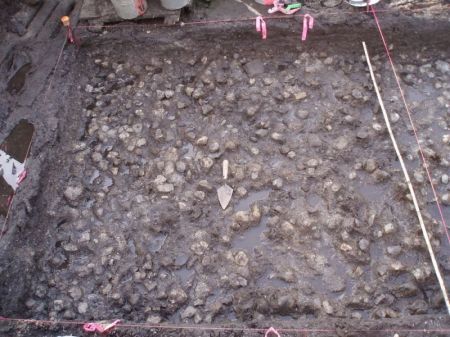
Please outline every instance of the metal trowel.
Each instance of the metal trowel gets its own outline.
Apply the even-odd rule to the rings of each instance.
[[[219,188],[217,190],[218,197],[220,204],[223,209],[226,209],[230,202],[233,193],[233,189],[226,183],[226,181],[228,177],[228,168],[229,164],[228,160],[224,160],[223,163],[222,167],[223,171],[224,184]]]

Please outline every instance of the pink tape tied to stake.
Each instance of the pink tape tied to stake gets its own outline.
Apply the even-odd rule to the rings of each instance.
[[[303,19],[303,26],[302,37],[302,41],[304,41],[307,39],[308,29],[312,29],[314,25],[314,19],[311,15],[307,14],[306,14]]]
[[[272,333],[276,335],[276,337],[281,337],[279,333],[277,332],[275,328],[271,327],[266,331],[265,336],[266,337],[270,337],[268,336]]]
[[[257,18],[256,16],[256,31],[261,33],[262,40],[267,38],[267,28],[266,23],[263,18],[262,16],[258,16]]]
[[[111,331],[119,322],[120,324],[120,320],[118,320],[106,325],[101,324],[103,323],[87,323],[83,325],[83,330],[86,332],[90,332],[107,333]]]

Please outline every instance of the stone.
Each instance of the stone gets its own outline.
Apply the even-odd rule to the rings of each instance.
[[[384,225],[383,230],[385,234],[390,234],[394,232],[395,230],[395,228],[394,224],[390,223],[388,223]]]
[[[345,136],[341,136],[337,138],[335,144],[334,142],[334,147],[338,150],[343,150],[348,147],[349,142],[348,138]]]
[[[186,170],[186,165],[185,163],[181,161],[178,161],[175,163],[176,171],[180,173],[184,173]]]
[[[374,159],[368,159],[364,164],[364,169],[369,173],[370,173],[374,172],[377,168],[378,167]]]
[[[442,73],[445,74],[449,72],[450,72],[450,64],[447,62],[441,60],[437,60],[435,64],[436,65],[436,69]]]
[[[333,308],[327,300],[326,300],[322,302],[322,305],[326,314],[330,315],[333,314],[334,310]]]
[[[88,308],[88,304],[85,302],[80,302],[77,307],[77,309],[78,313],[83,314],[85,314],[86,313]]]
[[[219,143],[215,142],[214,142],[209,145],[209,151],[212,153],[218,152],[220,148],[220,147]]]
[[[82,295],[82,290],[78,287],[74,286],[69,289],[69,294],[71,298],[77,301],[77,300],[81,299]]]
[[[188,306],[181,314],[181,319],[185,320],[186,319],[194,317],[194,316],[197,312],[197,308],[196,310],[193,306]]]
[[[370,243],[368,240],[363,238],[363,239],[360,240],[358,244],[360,249],[363,251],[367,251],[369,249]]]
[[[274,188],[281,189],[283,186],[283,182],[282,178],[275,178],[277,179],[273,180],[272,185]]]
[[[165,183],[163,184],[157,185],[157,188],[158,192],[163,193],[169,193],[174,191],[174,185],[169,183]]]
[[[203,136],[199,138],[196,142],[197,145],[202,146],[206,145],[208,142],[208,138],[207,136]]]
[[[240,251],[236,253],[234,257],[235,263],[240,266],[245,266],[248,264],[249,260],[248,256],[246,254],[244,251]]]
[[[441,180],[442,184],[447,185],[449,181],[449,176],[447,174],[443,174],[445,175],[442,175]]]
[[[168,301],[173,304],[182,304],[186,302],[188,298],[187,294],[185,292],[182,288],[178,287],[175,287],[170,290],[168,294]]]
[[[202,167],[208,170],[213,166],[214,162],[212,158],[208,157],[204,157],[201,159],[201,163]]]
[[[277,132],[275,132],[271,134],[271,139],[275,141],[280,143],[284,143],[285,139],[283,135]]]
[[[74,201],[78,200],[83,193],[84,189],[83,190],[83,186],[79,185],[77,186],[71,186],[67,187],[64,193],[65,198],[69,201]]]
[[[253,60],[245,64],[244,69],[249,77],[253,77],[257,75],[263,74],[265,70],[264,68],[264,64],[259,60]]]

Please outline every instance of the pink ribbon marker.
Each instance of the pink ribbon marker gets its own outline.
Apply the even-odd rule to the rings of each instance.
[[[262,16],[258,16],[257,18],[256,16],[256,30],[257,32],[261,32],[262,39],[266,39],[267,37],[267,29],[266,24]]]
[[[280,334],[272,327],[271,327],[266,331],[265,336],[266,337],[268,337],[270,334],[271,333],[275,334],[277,337],[280,337]]]
[[[106,325],[104,325],[100,323],[87,323],[83,325],[83,330],[86,332],[91,332],[106,333],[113,329],[119,322],[120,324],[120,320],[118,320]]]
[[[308,29],[312,29],[314,25],[314,19],[311,15],[307,14],[304,17],[303,22],[302,41],[304,41],[307,39]]]
[[[19,184],[24,181],[27,176],[27,171],[26,170],[22,171],[19,175],[17,180],[17,184]]]

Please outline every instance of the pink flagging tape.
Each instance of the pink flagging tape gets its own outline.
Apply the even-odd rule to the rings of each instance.
[[[266,331],[265,336],[266,337],[270,337],[268,336],[272,333],[276,335],[278,337],[280,337],[280,335],[275,328],[271,327]]]
[[[447,225],[439,200],[436,190],[434,186],[431,172],[419,139],[418,133],[414,122],[412,116],[411,112],[407,103],[405,95],[401,85],[400,80],[398,75],[390,52],[384,35],[380,24],[374,7],[370,6],[377,27],[383,44],[389,61],[403,102],[413,131],[414,136],[418,146],[420,156],[422,160],[428,178],[438,211],[442,222],[442,226],[446,235],[448,241],[450,244],[450,235],[448,230]]]
[[[86,332],[90,332],[107,333],[109,332],[117,326],[117,324],[121,322],[120,320],[115,320],[114,322],[105,325],[101,323],[87,323],[83,325],[83,330]]]
[[[311,15],[307,14],[306,14],[303,19],[303,26],[302,37],[302,41],[305,41],[307,38],[308,30],[313,28],[314,24],[314,19]]]
[[[267,28],[266,23],[263,18],[262,16],[258,16],[257,18],[256,16],[256,31],[261,33],[262,40],[263,39],[267,39]]]

